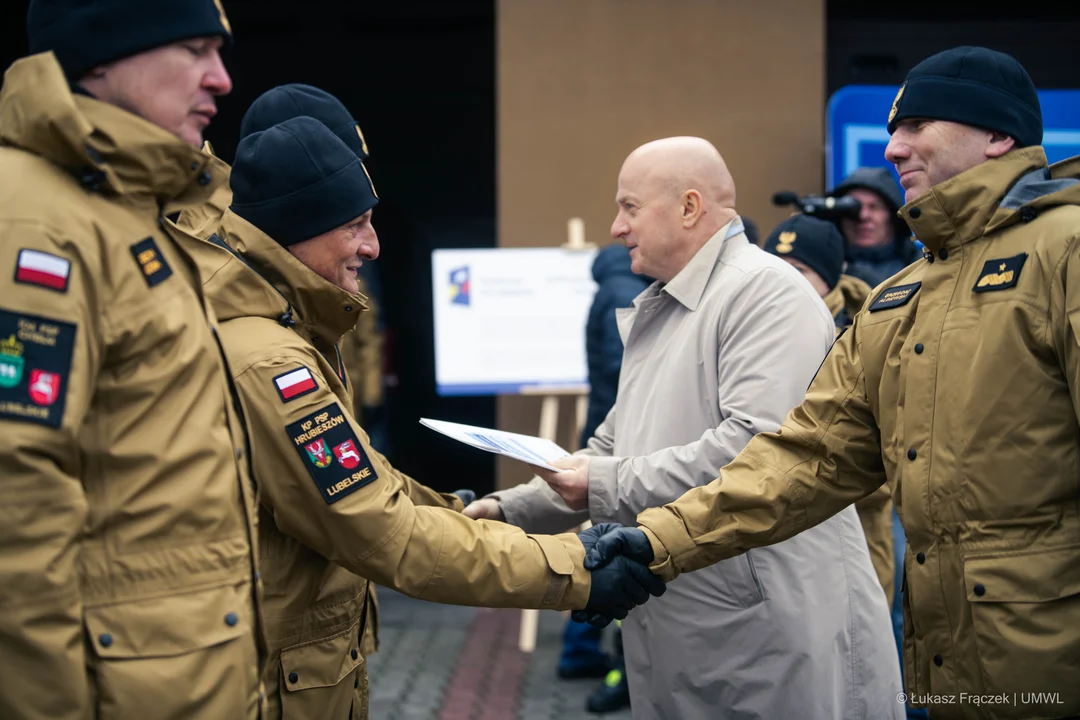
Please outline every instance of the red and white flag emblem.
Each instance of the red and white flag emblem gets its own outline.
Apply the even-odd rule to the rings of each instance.
[[[29,249],[21,249],[18,256],[15,280],[20,282],[39,285],[66,292],[70,271],[70,261],[54,255]]]
[[[352,469],[358,466],[361,460],[356,448],[351,439],[334,447],[333,452],[340,464],[347,469]]]
[[[53,404],[59,396],[60,378],[58,374],[32,368],[30,378],[29,392],[31,400],[36,404],[45,406]]]
[[[288,401],[316,388],[316,382],[307,368],[301,368],[274,378],[275,385],[283,401]]]

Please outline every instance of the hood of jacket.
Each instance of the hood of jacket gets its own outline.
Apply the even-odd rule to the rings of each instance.
[[[0,145],[14,147],[39,156],[68,171],[88,189],[138,202],[153,202],[166,214],[205,201],[226,179],[220,161],[205,155],[162,128],[116,106],[73,92],[53,54],[45,53],[20,59],[6,71],[0,97]]]
[[[291,328],[324,353],[337,344],[341,336],[355,325],[360,312],[369,308],[364,295],[353,295],[322,278],[255,226],[227,210],[222,217],[218,231],[207,241],[200,243],[194,255],[202,277],[204,291],[221,323],[241,317],[264,317]]]
[[[1071,158],[1048,167],[1044,149],[1038,146],[1012,151],[1001,157],[984,162],[946,181],[932,187],[928,192],[901,208],[900,214],[931,253],[949,245],[960,245],[995,231],[1022,222],[1029,222],[1040,214],[1059,206],[1080,204],[1080,157]]]

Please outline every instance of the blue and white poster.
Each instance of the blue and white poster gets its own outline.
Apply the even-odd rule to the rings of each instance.
[[[858,167],[887,167],[896,175],[893,166],[884,159],[884,152],[888,141],[887,116],[900,86],[849,85],[842,88],[832,95],[827,105],[826,128],[826,191],[830,190]],[[1065,90],[1039,90],[1039,95],[1044,121],[1043,144],[1050,164],[1080,154],[1080,90]]]

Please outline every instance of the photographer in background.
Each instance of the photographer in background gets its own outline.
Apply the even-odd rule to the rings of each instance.
[[[911,233],[896,213],[903,204],[900,189],[889,170],[883,167],[864,167],[856,170],[839,184],[831,194],[831,198],[851,197],[859,201],[861,207],[857,217],[842,217],[838,223],[846,242],[847,274],[858,278],[875,287],[920,257],[920,250],[911,239]]]

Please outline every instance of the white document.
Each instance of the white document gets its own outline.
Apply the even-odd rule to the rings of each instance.
[[[568,452],[553,442],[535,437],[474,426],[423,418],[421,424],[465,444],[484,450],[522,461],[528,464],[555,471],[560,470],[550,464],[554,460],[569,456]]]

